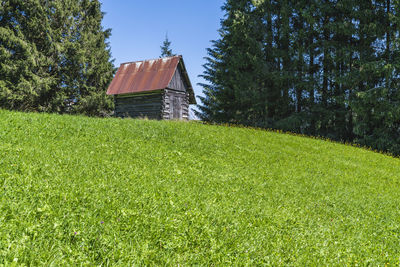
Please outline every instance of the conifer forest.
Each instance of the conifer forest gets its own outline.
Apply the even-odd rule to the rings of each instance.
[[[339,141],[354,143],[400,155],[400,94],[399,80],[400,48],[399,44],[400,0],[365,0],[361,1],[347,0],[278,0],[228,0],[223,7],[225,15],[221,23],[220,38],[214,41],[209,49],[203,77],[206,81],[202,86],[204,94],[198,113],[203,120],[224,123],[236,123],[251,126],[277,129],[315,136],[320,136]]]

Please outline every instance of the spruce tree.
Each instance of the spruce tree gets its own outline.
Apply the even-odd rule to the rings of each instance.
[[[49,21],[46,15],[45,8],[40,1],[32,1],[12,0],[0,2],[0,103],[1,107],[10,109],[31,111],[44,108],[41,104],[41,99],[54,84],[56,79],[42,69],[51,60],[47,57],[50,49],[48,49],[50,33],[45,29],[49,25]]]
[[[56,0],[52,1],[40,0],[24,1],[18,0],[0,2],[0,105],[5,108],[21,110],[29,110],[65,113],[81,113],[91,115],[100,115],[111,110],[113,101],[104,94],[115,70],[111,60],[111,55],[107,41],[111,31],[102,29],[101,22],[103,15],[100,9],[100,3],[96,0]]]
[[[78,102],[73,106],[73,112],[90,115],[101,115],[112,108],[113,104],[111,98],[105,95],[105,90],[109,84],[113,77],[114,69],[112,61],[110,61],[111,55],[110,49],[107,40],[111,35],[111,29],[103,30],[101,23],[103,15],[99,1],[85,0],[80,0],[78,8],[79,11],[76,17],[76,26],[79,31],[79,38],[73,41],[67,51],[67,58],[65,72],[65,76],[71,81],[69,82],[71,93],[70,98]]]
[[[161,57],[168,57],[175,56],[175,54],[173,54],[171,47],[170,49],[171,43],[168,38],[168,34],[167,36],[166,34],[165,39],[162,46],[160,46],[161,50]]]
[[[257,106],[256,100],[264,97],[264,87],[259,85],[264,78],[265,66],[263,59],[263,37],[262,32],[263,28],[262,19],[254,14],[255,7],[251,2],[244,0],[239,1],[227,1],[223,8],[227,14],[226,20],[222,23],[222,27],[220,31],[221,39],[214,42],[213,48],[208,50],[207,62],[204,66],[206,70],[202,76],[210,84],[203,84],[205,97],[200,98],[204,105],[198,106],[201,111],[198,115],[205,120],[214,120],[220,122],[226,122],[248,124],[258,124],[264,121],[264,106]],[[252,29],[248,33],[247,29]]]

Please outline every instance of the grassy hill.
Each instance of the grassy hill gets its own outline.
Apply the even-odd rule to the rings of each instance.
[[[256,130],[176,122],[108,119],[38,114],[24,114],[0,110],[0,264],[52,265],[179,265],[244,265],[267,264],[279,265],[366,264],[379,265],[400,263],[400,160],[361,149],[318,140]]]

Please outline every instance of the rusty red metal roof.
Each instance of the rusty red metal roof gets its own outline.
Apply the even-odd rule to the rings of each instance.
[[[171,81],[181,59],[181,56],[173,56],[175,57],[170,57],[151,60],[140,61],[128,63],[122,63],[107,91],[107,95],[113,95],[126,94],[150,91],[165,89]]]

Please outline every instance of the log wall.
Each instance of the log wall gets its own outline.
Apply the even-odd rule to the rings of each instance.
[[[164,95],[162,91],[158,92],[149,94],[141,94],[131,95],[127,96],[119,95],[115,97],[115,116],[124,118],[126,117],[137,118],[160,119],[162,118],[163,102]]]
[[[162,119],[169,120],[173,119],[180,120],[189,120],[189,93],[172,90],[168,90],[167,88],[164,92],[163,102],[163,106]]]

